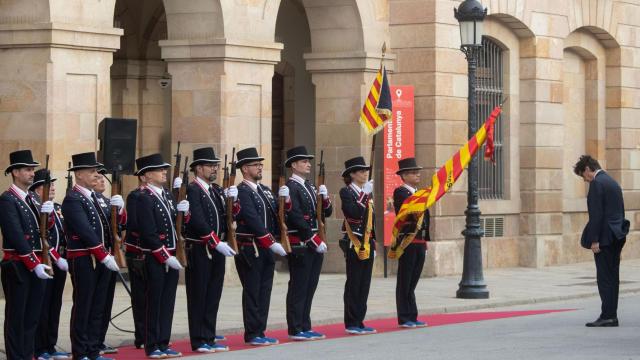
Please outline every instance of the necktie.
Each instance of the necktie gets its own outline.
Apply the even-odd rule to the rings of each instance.
[[[26,197],[26,201],[29,207],[33,212],[37,217],[39,214],[39,210],[34,199],[33,198],[29,193]]]

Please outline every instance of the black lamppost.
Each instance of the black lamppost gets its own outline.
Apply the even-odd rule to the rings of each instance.
[[[478,204],[478,156],[473,156],[468,168],[468,191],[465,230],[461,233],[465,236],[463,270],[463,274],[456,294],[457,298],[478,299],[484,299],[489,297],[489,292],[486,286],[483,276],[481,244],[481,238],[484,234],[480,224],[480,210]],[[478,127],[476,105],[476,72],[478,53],[482,45],[483,23],[487,11],[478,0],[464,0],[458,8],[454,10],[454,16],[460,23],[461,50],[465,55],[468,62],[468,130],[469,138],[475,135]]]

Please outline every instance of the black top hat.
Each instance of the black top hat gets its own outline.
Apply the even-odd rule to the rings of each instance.
[[[343,178],[352,172],[360,170],[369,170],[371,166],[367,166],[365,161],[363,157],[362,156],[358,156],[345,161],[345,169],[342,173]]]
[[[291,164],[296,161],[304,159],[313,159],[315,155],[310,155],[307,150],[305,146],[298,146],[287,150],[286,154],[287,158],[284,163],[287,168],[291,167]]]
[[[402,172],[412,170],[420,170],[424,168],[422,167],[417,165],[416,161],[414,157],[412,157],[408,158],[402,159],[398,161],[398,165],[399,169],[396,172],[397,175],[400,175]]]
[[[194,167],[194,166],[206,163],[219,163],[220,159],[216,157],[214,149],[211,147],[204,147],[206,148],[201,148],[193,150],[193,160],[188,167]]]
[[[44,169],[40,169],[35,172],[34,177],[33,183],[29,186],[28,190],[32,191],[37,187],[45,183],[46,178],[50,173],[48,170]],[[50,182],[52,182],[56,181],[56,178],[52,178],[51,177]]]
[[[96,171],[100,174],[103,175],[103,176],[107,174],[107,169],[105,167],[101,167]]]
[[[256,148],[252,147],[251,148],[247,148],[242,150],[239,150],[236,155],[237,155],[236,167],[238,168],[247,163],[255,161],[263,161],[264,159],[265,158],[259,156]]]
[[[10,170],[26,167],[35,167],[40,165],[39,163],[33,160],[31,150],[19,150],[14,152],[10,153],[9,158],[10,156],[10,164],[5,171],[5,176],[12,171]]]
[[[105,166],[96,160],[96,156],[95,152],[86,152],[88,153],[83,153],[72,155],[72,167],[67,170],[70,171],[74,171],[84,169],[99,168]]]
[[[157,169],[168,168],[172,166],[164,161],[161,154],[157,153],[158,154],[153,154],[136,159],[136,166],[139,170],[133,174],[138,176],[143,174],[148,171]]]

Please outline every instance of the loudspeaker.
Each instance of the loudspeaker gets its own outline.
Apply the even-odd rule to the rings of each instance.
[[[115,170],[122,174],[133,174],[135,166],[136,140],[137,136],[137,120],[133,119],[111,118],[105,118],[100,122],[98,134],[100,142],[100,147],[97,154],[99,162],[103,163],[109,173]]]

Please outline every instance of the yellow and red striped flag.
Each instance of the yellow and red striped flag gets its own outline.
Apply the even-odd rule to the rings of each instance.
[[[483,125],[469,141],[433,175],[431,186],[417,191],[411,196],[405,200],[396,217],[392,231],[392,240],[391,244],[392,250],[396,245],[396,240],[401,229],[406,225],[408,220],[411,220],[410,215],[415,214],[421,215],[444,195],[454,184],[477,151],[486,141],[485,154],[485,159],[489,160],[493,160],[494,150],[494,124],[502,109],[501,105],[497,105],[493,110],[489,117]]]
[[[382,66],[377,74],[373,84],[362,108],[359,121],[368,134],[374,134],[383,129],[385,124],[392,117],[392,103],[389,83],[386,74],[386,69]]]

